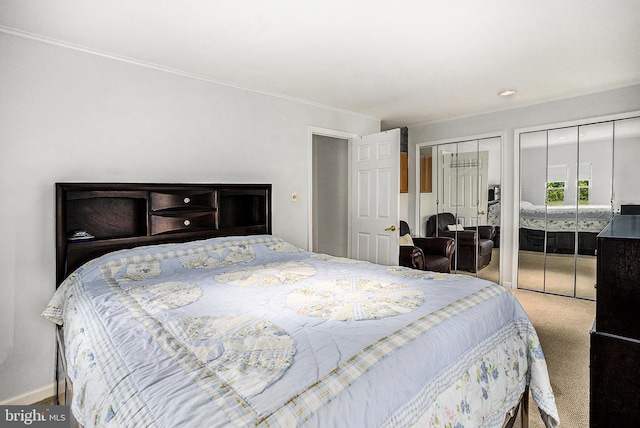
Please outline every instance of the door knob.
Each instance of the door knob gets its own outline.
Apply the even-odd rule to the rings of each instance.
[[[395,225],[393,225],[385,229],[385,231],[390,231],[392,232],[396,230],[396,229]]]
[[[480,211],[479,210],[478,215],[485,215],[485,211]]]

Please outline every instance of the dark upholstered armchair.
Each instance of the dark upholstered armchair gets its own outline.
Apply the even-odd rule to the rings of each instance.
[[[432,237],[428,238],[411,238],[411,245],[400,245],[399,265],[409,267],[416,269],[433,271],[445,273],[449,273],[451,268],[451,263],[455,247],[455,243],[453,238],[445,237]],[[410,235],[410,231],[407,223],[401,220],[400,225],[400,236]]]
[[[494,247],[495,231],[495,226],[476,226],[466,227],[461,230],[449,230],[449,225],[456,225],[455,215],[448,213],[442,213],[437,215],[432,215],[427,222],[426,232],[427,236],[441,236],[454,238],[456,241],[456,251],[457,269],[466,270],[472,272],[476,272],[487,266],[491,261],[492,251]]]

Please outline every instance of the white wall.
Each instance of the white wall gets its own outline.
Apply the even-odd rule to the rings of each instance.
[[[513,200],[515,176],[514,167],[515,152],[518,143],[514,141],[514,133],[516,129],[566,122],[636,111],[640,111],[640,85],[634,85],[609,91],[596,93],[513,109],[439,122],[409,127],[409,159],[415,159],[416,144],[425,143],[456,138],[464,139],[472,136],[493,133],[501,133],[505,136],[503,140],[501,194],[502,206],[501,213],[503,220],[501,251],[501,266],[503,270],[503,284],[510,287],[514,267],[511,256],[514,250],[513,221]],[[409,206],[415,206],[415,169],[414,162],[409,161]],[[410,221],[414,223],[415,211],[410,213]]]
[[[55,288],[54,211],[54,182],[70,181],[160,182],[264,182],[273,184],[273,233],[307,249],[308,233],[309,161],[308,128],[314,126],[362,135],[380,131],[380,120],[203,81],[40,42],[0,33],[0,199],[2,203],[0,216],[0,402],[28,400],[15,398],[52,384],[54,375],[54,328],[39,316]],[[298,203],[291,204],[292,192],[299,194]]]

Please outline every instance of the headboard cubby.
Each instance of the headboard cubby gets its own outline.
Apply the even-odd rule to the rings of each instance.
[[[262,192],[256,189],[230,190],[224,189],[219,192],[220,196],[219,208],[220,218],[220,227],[224,229],[229,229],[251,227],[255,227],[260,228],[265,222],[269,215],[264,202]]]
[[[189,241],[219,236],[271,234],[271,184],[161,184],[139,183],[56,183],[56,280],[57,286],[73,271],[89,260],[112,251],[144,245]]]

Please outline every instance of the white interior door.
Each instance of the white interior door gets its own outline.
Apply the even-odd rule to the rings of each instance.
[[[450,212],[457,216],[459,223],[465,226],[475,226],[487,223],[487,196],[488,152],[484,151],[478,152],[463,152],[444,154],[443,171],[444,191],[443,204],[444,212]]]
[[[375,134],[352,139],[352,184],[352,258],[385,265],[397,265],[399,252],[398,243],[400,186],[399,182],[400,152],[400,128]]]

